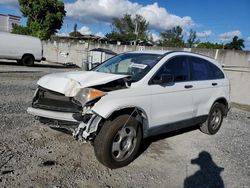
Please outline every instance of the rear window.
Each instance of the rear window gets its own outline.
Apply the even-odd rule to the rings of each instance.
[[[191,80],[209,80],[213,78],[213,74],[210,68],[209,63],[207,61],[200,58],[194,57],[189,57],[189,61],[191,64]]]
[[[225,77],[224,74],[217,66],[210,62],[201,58],[195,57],[189,57],[189,61],[191,64],[191,80],[207,80],[218,79],[222,79]]]
[[[225,78],[224,73],[215,65],[211,63],[209,63],[210,68],[213,74],[212,77],[213,75],[213,79],[221,79]]]

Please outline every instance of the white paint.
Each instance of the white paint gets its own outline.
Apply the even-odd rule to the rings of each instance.
[[[0,58],[3,59],[7,59],[20,60],[24,54],[32,54],[37,61],[41,61],[42,57],[42,44],[40,40],[40,39],[33,37],[21,35],[12,34],[3,32],[0,32]]]
[[[76,71],[74,72],[67,72],[50,74],[45,76],[38,80],[37,84],[41,86],[50,90],[58,92],[70,97],[75,96],[80,89],[83,88],[98,85],[107,83],[118,79],[128,77],[125,75],[119,75],[106,73],[91,71]]]

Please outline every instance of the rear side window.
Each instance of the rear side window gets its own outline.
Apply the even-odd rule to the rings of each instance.
[[[195,57],[189,57],[189,61],[191,65],[191,80],[208,80],[213,79],[213,74],[211,69],[209,65],[210,63],[207,61],[203,59]]]
[[[188,81],[189,79],[189,66],[187,60],[188,59],[184,56],[177,56],[179,57],[175,57],[166,62],[160,69],[153,79],[154,80],[159,80],[162,74],[170,74],[174,76],[174,81],[177,82],[181,82]]]
[[[225,78],[224,73],[215,65],[211,63],[209,63],[210,68],[213,74],[212,77],[213,75],[213,79],[221,79]]]

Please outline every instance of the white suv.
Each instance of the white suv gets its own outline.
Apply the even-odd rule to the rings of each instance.
[[[38,88],[33,98],[32,107],[28,107],[28,112],[38,117],[40,121],[47,124],[52,127],[59,127],[72,130],[75,138],[79,140],[89,141],[93,143],[96,156],[100,162],[110,168],[118,168],[129,164],[134,158],[139,149],[142,139],[153,135],[157,135],[189,126],[200,125],[200,130],[207,134],[215,134],[219,129],[222,123],[223,117],[226,116],[230,106],[230,84],[219,63],[212,58],[188,52],[178,51],[142,51],[138,52],[131,52],[120,54],[108,60],[91,71],[79,71],[64,73],[57,73],[44,76],[38,82]]]

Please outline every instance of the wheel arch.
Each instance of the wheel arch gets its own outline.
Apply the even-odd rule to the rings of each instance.
[[[221,98],[217,98],[212,105],[212,107],[215,103],[219,103],[225,105],[225,109],[224,116],[228,115],[227,114],[229,105],[227,99],[223,97],[219,97]]]
[[[149,125],[149,121],[148,116],[145,110],[137,106],[125,106],[117,108],[110,113],[105,117],[103,117],[105,122],[107,120],[112,120],[119,116],[120,115],[126,114],[131,115],[137,119],[140,123],[142,129],[143,135],[144,138],[145,136],[146,138]]]
[[[32,56],[34,59],[35,61],[35,56],[33,54],[29,53],[24,53],[26,54],[23,54],[21,59],[22,59],[26,56]]]

